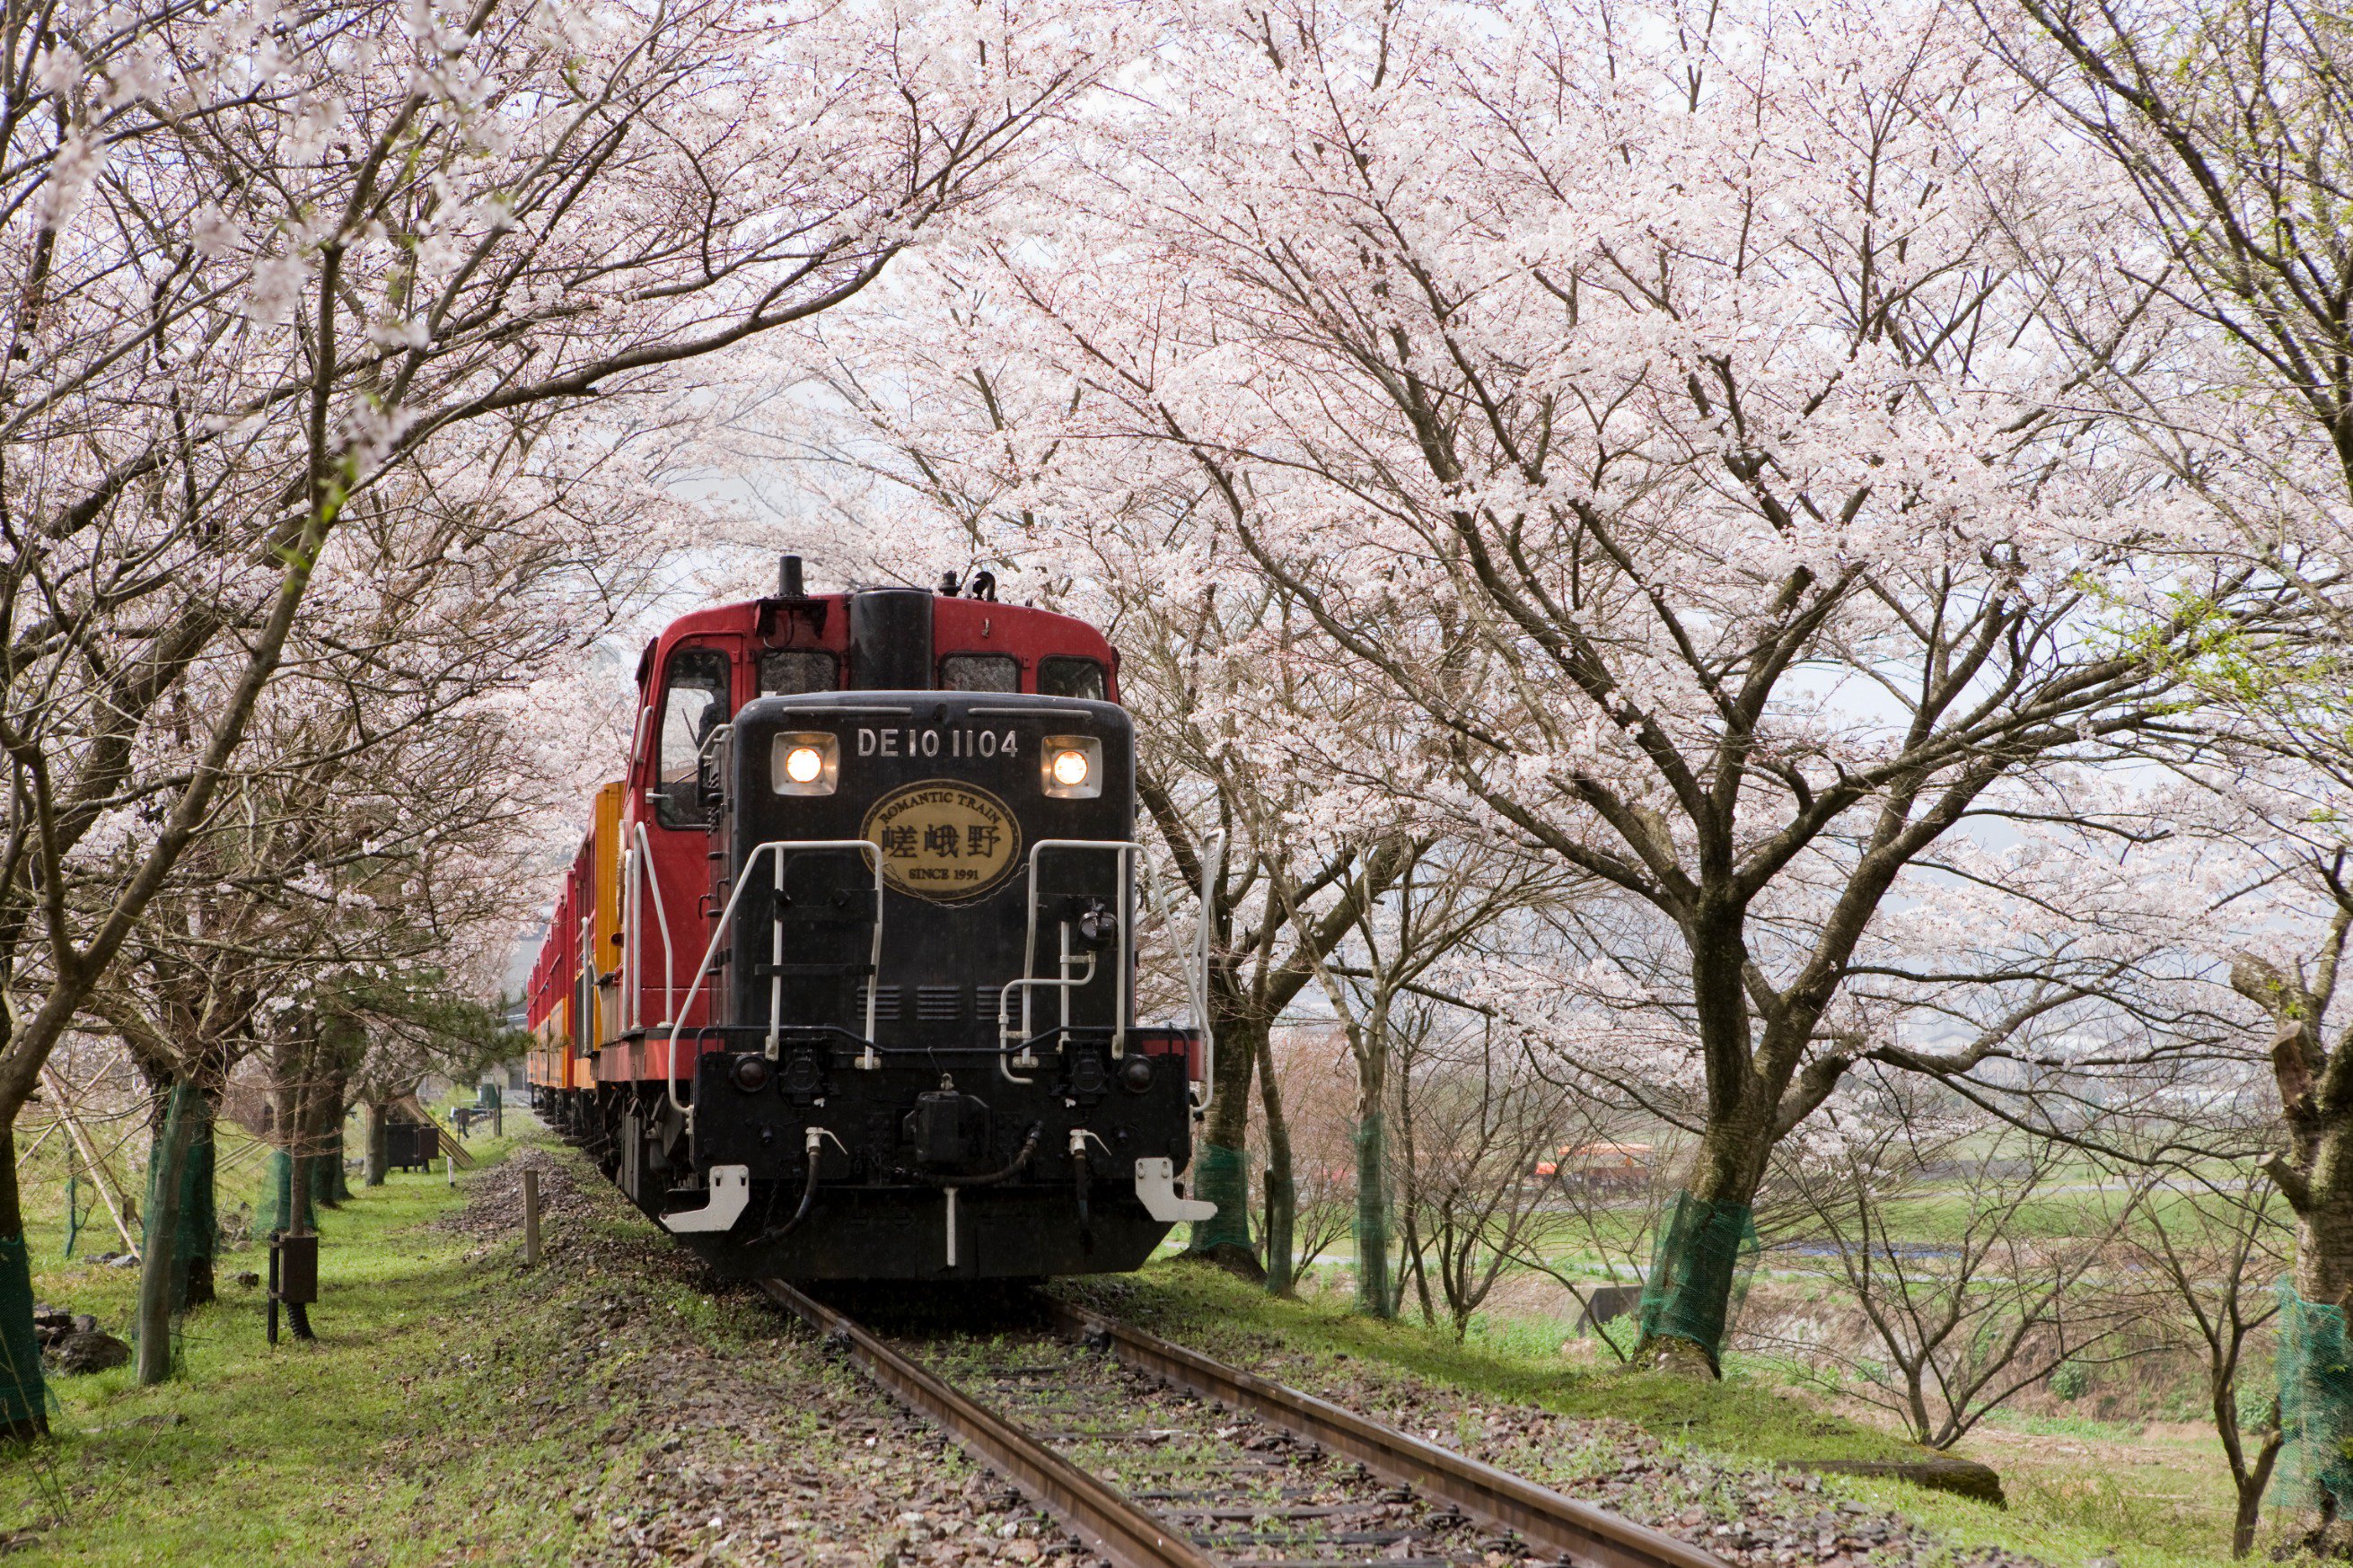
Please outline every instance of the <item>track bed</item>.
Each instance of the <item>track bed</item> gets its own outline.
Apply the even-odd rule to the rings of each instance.
[[[1718,1568],[1715,1559],[1684,1543],[1335,1406],[1088,1312],[1051,1307],[1052,1328],[905,1342],[888,1339],[777,1280],[762,1289],[821,1331],[912,1409],[930,1419],[1050,1512],[1116,1568],[1493,1568],[1499,1564],[1598,1563],[1616,1568]]]

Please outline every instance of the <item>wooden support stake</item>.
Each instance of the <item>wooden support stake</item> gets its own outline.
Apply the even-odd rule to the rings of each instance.
[[[65,1125],[64,1121],[60,1118],[50,1121],[29,1144],[19,1152],[16,1157],[16,1163],[20,1170],[38,1151],[47,1141]]]
[[[537,1170],[526,1169],[522,1173],[523,1219],[523,1252],[525,1267],[536,1267],[540,1257],[540,1196]]]
[[[95,1147],[69,1107],[62,1086],[45,1063],[41,1070],[42,1081],[56,1103],[58,1115],[65,1124],[71,1140],[81,1152],[93,1181],[123,1242],[126,1252],[136,1253],[139,1248],[108,1182],[105,1168],[97,1154]]]

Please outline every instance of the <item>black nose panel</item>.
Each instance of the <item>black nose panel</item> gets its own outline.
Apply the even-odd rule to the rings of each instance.
[[[871,690],[922,690],[933,687],[933,595],[921,589],[881,588],[860,591],[849,598],[850,689]]]

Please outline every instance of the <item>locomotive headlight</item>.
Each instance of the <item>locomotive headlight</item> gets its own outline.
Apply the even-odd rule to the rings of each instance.
[[[834,793],[838,784],[839,749],[837,736],[819,732],[786,732],[775,735],[772,745],[771,772],[776,793],[786,795],[826,795]]]
[[[1051,798],[1071,799],[1096,798],[1102,794],[1102,742],[1092,737],[1047,736],[1040,751],[1043,794]]]

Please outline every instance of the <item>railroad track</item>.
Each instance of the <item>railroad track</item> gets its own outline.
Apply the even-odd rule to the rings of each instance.
[[[1212,1360],[1097,1313],[1052,1302],[1051,1331],[958,1340],[938,1352],[934,1366],[781,1280],[764,1280],[763,1291],[822,1333],[909,1408],[928,1418],[1117,1568],[1482,1568],[1497,1554],[1515,1563],[1599,1568],[1725,1568],[1698,1548],[1329,1403]]]

